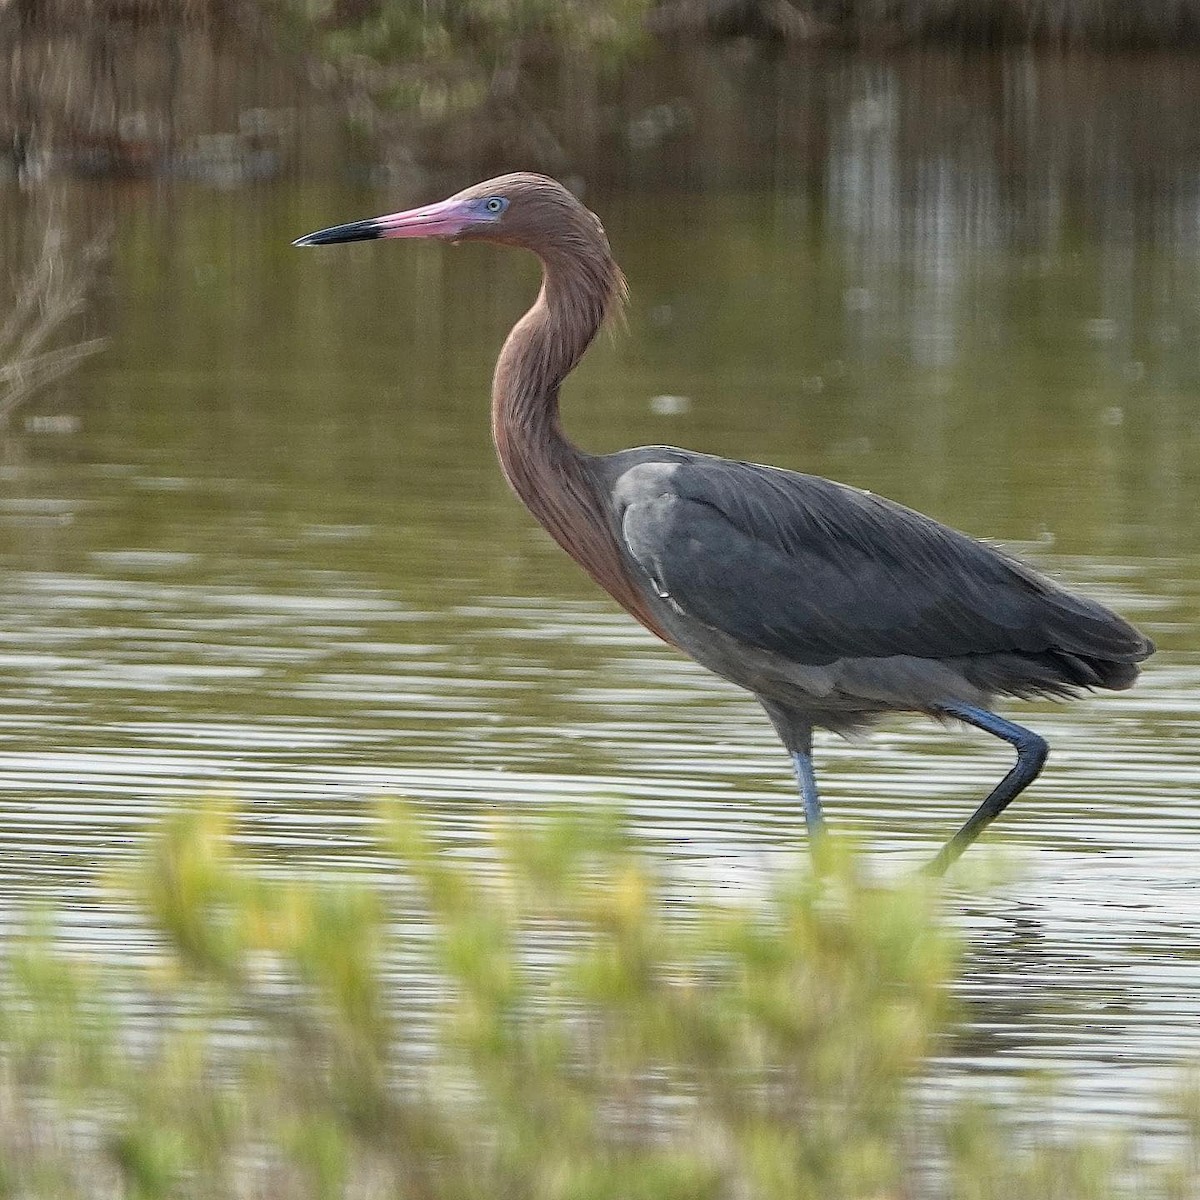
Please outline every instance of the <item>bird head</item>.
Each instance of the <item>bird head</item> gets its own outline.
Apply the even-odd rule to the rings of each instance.
[[[546,256],[558,249],[569,251],[602,239],[607,250],[607,243],[598,219],[562,185],[545,176],[529,173],[513,173],[479,183],[437,203],[387,215],[330,227],[297,239],[293,245],[306,246],[382,238],[433,238],[452,241],[481,240],[519,246]]]

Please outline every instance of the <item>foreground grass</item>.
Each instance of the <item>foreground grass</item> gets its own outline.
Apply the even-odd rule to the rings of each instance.
[[[422,921],[393,922],[377,889],[349,878],[304,882],[265,879],[235,853],[228,812],[212,807],[170,820],[119,888],[158,933],[159,955],[137,976],[64,952],[44,928],[8,941],[0,997],[0,1197],[373,1197],[619,1200],[956,1197],[1045,1200],[1118,1196],[1181,1198],[1199,1194],[1200,1122],[1183,1111],[1175,1160],[1140,1166],[1127,1135],[1074,1141],[1026,1119],[1019,1137],[993,1109],[916,1103],[913,1082],[930,1074],[929,1055],[949,1030],[958,945],[939,920],[930,882],[869,883],[849,857],[832,861],[824,880],[794,873],[753,905],[708,896],[675,904],[614,819],[567,815],[498,833],[488,872],[432,843],[410,809],[391,807],[380,824],[398,876],[418,893]]]

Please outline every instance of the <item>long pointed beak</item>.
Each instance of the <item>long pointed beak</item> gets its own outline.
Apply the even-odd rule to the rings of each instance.
[[[461,201],[447,200],[438,203],[388,215],[331,227],[306,235],[293,242],[294,246],[310,246],[382,238],[455,237],[476,218]]]

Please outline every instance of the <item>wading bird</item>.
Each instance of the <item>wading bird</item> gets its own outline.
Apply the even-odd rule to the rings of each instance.
[[[622,299],[626,285],[599,220],[564,187],[544,176],[521,173],[494,178],[430,206],[328,228],[296,240],[299,247],[386,237],[487,241],[531,250],[542,261],[543,283],[535,303],[511,331],[497,361],[492,390],[492,430],[500,464],[513,490],[557,542],[592,578],[650,631],[758,698],[791,756],[812,841],[822,832],[822,814],[811,758],[814,727],[850,733],[889,711],[907,711],[969,723],[1014,745],[1018,761],[930,865],[940,872],[1038,775],[1048,750],[1042,737],[991,712],[994,696],[1066,696],[1088,688],[1122,689],[1131,685],[1154,645],[1122,618],[1090,599],[1071,594],[998,550],[884,498],[818,477],[661,445],[597,456],[580,451],[564,434],[559,417],[559,387]]]

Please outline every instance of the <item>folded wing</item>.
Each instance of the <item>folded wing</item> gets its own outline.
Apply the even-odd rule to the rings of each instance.
[[[1078,681],[1104,684],[1100,663],[1128,664],[1143,660],[1153,649],[1149,640],[1101,604],[1067,592],[1005,554],[893,502],[821,478],[745,463],[667,450],[661,454],[619,465],[611,487],[625,549],[655,591],[683,614],[746,643],[804,664],[823,665],[839,659],[901,655],[941,659],[990,654],[1061,655],[1093,664]]]

